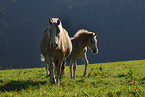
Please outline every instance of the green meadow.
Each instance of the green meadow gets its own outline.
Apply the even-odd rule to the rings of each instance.
[[[82,77],[84,69],[84,65],[78,65],[77,68],[76,75],[76,79],[70,79],[69,68],[67,65],[66,69],[66,75],[61,81],[59,86],[55,85],[56,84],[51,85],[49,81],[49,77],[45,75],[45,68],[20,69],[2,70],[0,70],[0,97],[48,97],[52,96],[55,97],[62,96],[66,97],[75,96],[81,97],[79,96],[86,96],[90,97],[94,96],[107,97],[136,97],[145,97],[145,60],[135,60],[133,61],[113,62],[104,63],[90,64],[89,63],[86,77]]]

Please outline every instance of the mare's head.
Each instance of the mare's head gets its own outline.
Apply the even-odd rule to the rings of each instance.
[[[54,48],[54,49],[58,47],[58,35],[60,32],[62,28],[62,27],[60,19],[56,18],[52,18],[51,20],[49,17],[48,21],[50,25],[50,27],[48,29],[49,33],[48,31],[48,37],[50,41],[50,48]]]
[[[97,33],[93,33],[92,31],[91,36],[88,41],[88,46],[92,51],[94,54],[97,53],[98,53],[97,41],[96,36],[99,34]]]

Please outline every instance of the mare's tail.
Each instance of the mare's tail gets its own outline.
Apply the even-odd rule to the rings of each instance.
[[[41,53],[41,61],[45,61],[45,59],[43,55]]]

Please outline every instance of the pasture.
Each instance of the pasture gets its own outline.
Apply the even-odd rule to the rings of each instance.
[[[84,65],[79,65],[77,66],[76,75],[76,79],[70,79],[70,74],[68,65],[66,68],[66,73],[67,73],[66,77],[62,79],[59,86],[55,85],[56,84],[52,85],[49,81],[49,77],[45,76],[46,73],[45,68],[20,69],[5,70],[1,70],[0,73],[0,97],[29,97],[42,97],[56,96],[54,97],[63,96],[93,96],[106,96],[110,97],[123,96],[128,96],[130,97],[135,96],[139,96],[144,97],[145,95],[145,60],[135,60],[133,61],[114,62],[104,63],[90,64],[89,63],[86,77],[80,77],[83,75],[84,69]]]

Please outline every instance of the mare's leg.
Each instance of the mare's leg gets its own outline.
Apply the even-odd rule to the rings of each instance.
[[[69,65],[70,71],[70,77],[73,78],[72,75],[72,68],[73,64],[73,60],[72,58]]]
[[[85,54],[82,58],[82,60],[83,60],[85,64],[85,68],[83,76],[85,77],[87,73],[87,68],[89,61],[88,63],[86,52]]]
[[[57,79],[56,84],[59,85],[60,81],[61,69],[63,61],[64,60],[60,60],[58,61],[57,74]]]
[[[77,67],[77,59],[72,60],[74,61],[73,71],[74,70],[73,78],[76,78],[75,72]]]
[[[56,75],[57,72],[58,64],[58,60],[53,60],[53,61],[55,65],[54,71]]]
[[[55,67],[55,71],[57,71],[58,65],[58,60],[56,60],[54,61]]]
[[[55,64],[53,62],[51,57],[47,56],[46,60],[47,64],[49,64],[50,77],[50,81],[52,85],[53,84],[56,83],[54,70],[55,66]]]

